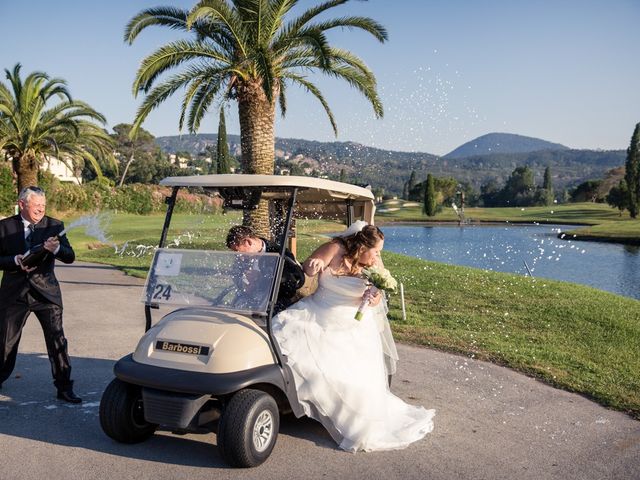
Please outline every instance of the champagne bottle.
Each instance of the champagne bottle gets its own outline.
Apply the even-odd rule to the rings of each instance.
[[[31,247],[23,256],[21,260],[22,265],[29,268],[39,265],[50,252],[44,248],[44,243],[40,243]],[[59,238],[66,233],[66,229],[53,237],[54,238]]]
[[[44,244],[42,243],[31,247],[23,256],[21,260],[22,265],[29,268],[34,267],[40,264],[45,257],[49,251],[44,248]]]

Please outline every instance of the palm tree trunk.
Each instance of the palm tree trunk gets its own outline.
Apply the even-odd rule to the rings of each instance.
[[[13,169],[17,177],[18,192],[29,186],[37,186],[38,184],[37,177],[38,179],[38,163],[34,155],[29,153],[19,156],[13,156]]]
[[[244,83],[238,90],[238,100],[243,174],[274,174],[274,167],[275,150],[274,142],[275,101],[269,101],[264,92],[262,85],[258,80]],[[260,201],[257,210],[245,211],[243,217],[243,224],[252,227],[255,232],[262,236],[271,238],[268,202]],[[272,98],[277,98],[277,91]]]

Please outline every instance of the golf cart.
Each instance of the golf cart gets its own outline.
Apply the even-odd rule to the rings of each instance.
[[[241,467],[258,466],[268,458],[275,445],[279,429],[280,412],[293,412],[298,418],[304,414],[298,404],[292,376],[272,335],[271,323],[285,260],[285,246],[296,247],[291,225],[295,218],[339,218],[349,224],[358,219],[372,223],[375,208],[371,191],[354,185],[309,177],[231,174],[165,178],[161,184],[172,188],[160,241],[151,264],[143,294],[147,328],[133,353],[120,359],[114,366],[115,378],[106,388],[100,403],[100,421],[103,431],[110,437],[122,443],[136,443],[146,440],[160,427],[178,433],[216,431],[219,453],[231,465]],[[219,193],[227,208],[252,209],[262,200],[268,201],[273,240],[280,246],[280,253],[243,253],[231,251],[193,250],[166,247],[167,236],[178,191],[189,186]],[[158,321],[153,323],[152,310],[163,308],[167,313]],[[249,268],[259,270],[248,285],[245,274]]]

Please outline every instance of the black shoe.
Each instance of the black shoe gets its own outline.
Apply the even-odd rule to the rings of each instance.
[[[69,389],[70,390],[62,391],[58,391],[57,396],[57,398],[69,403],[78,404],[82,402],[82,400],[80,397],[76,396],[73,390]]]

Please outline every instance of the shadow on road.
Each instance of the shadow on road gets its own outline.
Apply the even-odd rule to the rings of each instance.
[[[102,282],[82,281],[72,281],[67,280],[63,281],[59,281],[60,284],[86,285],[107,286],[130,287],[132,287],[132,284],[120,283],[115,283],[100,281]]]
[[[151,439],[139,444],[129,445],[117,443],[104,434],[99,424],[99,404],[103,391],[113,378],[113,360],[77,357],[72,357],[73,373],[76,393],[84,399],[81,405],[67,404],[56,399],[46,354],[19,354],[16,369],[13,376],[4,383],[0,392],[0,434],[12,437],[28,439],[51,444],[85,449],[117,456],[169,464],[213,468],[228,468],[217,452],[215,433],[179,435],[166,431],[158,431]],[[297,419],[291,414],[281,418],[281,434],[304,439],[322,447],[336,449],[335,445],[321,425],[307,418]]]

